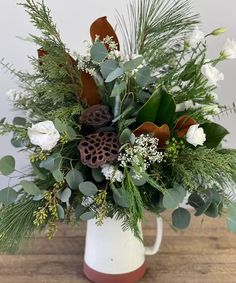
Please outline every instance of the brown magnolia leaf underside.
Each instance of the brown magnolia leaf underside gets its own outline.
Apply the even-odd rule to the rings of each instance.
[[[99,36],[99,38],[101,41],[108,36],[112,37],[114,42],[117,44],[117,49],[119,50],[120,48],[119,41],[117,36],[113,28],[109,22],[107,21],[107,17],[105,16],[100,18],[99,18],[93,22],[90,28],[90,34],[93,41],[94,42],[96,38],[96,36]],[[108,48],[107,44],[106,47]]]
[[[195,120],[189,116],[185,115],[181,116],[177,121],[175,127],[176,132],[177,130],[177,134],[179,138],[183,138],[186,134],[187,133],[189,128],[191,128],[189,127],[198,123]]]
[[[166,143],[170,138],[170,130],[168,125],[166,124],[164,124],[160,127],[151,122],[145,122],[134,131],[135,136],[139,136],[142,134],[153,134],[153,136],[159,139],[159,147],[162,148],[164,147]]]

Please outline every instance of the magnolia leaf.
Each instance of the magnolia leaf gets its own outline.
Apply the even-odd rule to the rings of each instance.
[[[99,183],[103,181],[105,177],[104,176],[102,173],[100,168],[92,168],[92,175],[95,181]]]
[[[24,180],[20,182],[21,185],[25,192],[31,195],[35,195],[34,196],[41,194],[41,192],[39,188],[35,183],[31,181]]]
[[[72,192],[70,188],[67,188],[63,190],[60,195],[60,200],[65,203],[69,202],[69,200],[71,196]]]
[[[83,182],[79,184],[79,190],[86,196],[91,196],[95,195],[98,191],[97,187],[94,183],[87,181],[85,182]]]
[[[99,38],[101,41],[108,36],[112,38],[112,40],[116,43],[118,51],[119,49],[119,42],[116,34],[113,28],[107,20],[107,16],[99,18],[93,22],[90,28],[90,34],[93,41],[93,42],[95,41],[97,36],[99,36]],[[109,46],[107,45],[106,46],[109,50]]]
[[[128,72],[136,69],[143,63],[143,56],[140,56],[134,59],[131,59],[131,60],[125,63],[124,62],[123,68],[124,72]]]
[[[122,68],[119,67],[117,68],[112,72],[108,75],[105,81],[107,83],[111,82],[123,75],[124,73]]]
[[[95,217],[95,212],[91,211],[83,213],[80,217],[81,220],[86,221],[87,221]]]
[[[151,72],[149,68],[149,67],[146,66],[138,70],[137,75],[136,73],[136,78],[137,82],[139,85],[139,86],[143,88],[144,87],[149,83],[151,82]]]
[[[16,117],[13,119],[13,123],[14,125],[25,126],[27,121],[26,120],[25,118],[21,117]]]
[[[191,215],[188,210],[187,210],[183,208],[179,208],[174,211],[173,210],[172,217],[172,222],[175,227],[179,229],[186,229],[189,225],[191,217]]]
[[[118,62],[115,60],[106,60],[106,61],[101,63],[100,67],[103,78],[106,79],[110,73],[114,71],[118,66]]]
[[[227,212],[227,221],[228,227],[231,232],[236,233],[236,203],[233,203],[229,205]]]
[[[151,122],[145,122],[135,130],[134,131],[135,136],[139,136],[142,134],[149,134],[159,139],[158,146],[162,148],[163,147],[164,147],[166,143],[170,138],[170,131],[169,126],[165,124],[160,127]]]
[[[72,190],[78,190],[79,188],[79,184],[83,182],[84,180],[84,179],[81,173],[76,169],[71,169],[67,174],[65,178],[67,182],[67,183]]]
[[[225,128],[218,124],[214,123],[206,123],[202,125],[201,125],[206,135],[206,140],[204,144],[204,146],[208,147],[209,148],[216,148],[227,134],[229,134],[229,133]]]
[[[8,176],[9,175],[15,171],[15,161],[14,157],[10,156],[5,156],[0,159],[0,171],[4,176]]]
[[[120,82],[122,83],[116,84],[115,85],[113,89],[111,95],[111,97],[115,97],[118,96],[125,91],[126,87],[127,87],[126,82]]]
[[[59,204],[57,204],[57,211],[59,219],[64,220],[65,216],[65,212],[63,207]]]
[[[17,194],[18,195],[16,191],[9,187],[6,188],[1,190],[0,191],[0,203],[6,205],[7,205],[11,204],[15,202],[17,198]]]
[[[106,47],[103,43],[99,42],[95,42],[91,48],[91,50],[90,51],[92,60],[98,63],[100,63],[107,57],[108,53],[108,51]]]
[[[185,115],[181,116],[177,121],[175,127],[175,129],[177,132],[178,137],[183,138],[186,134],[187,133],[189,128],[191,128],[189,127],[198,123],[194,120],[194,119],[189,116]]]
[[[98,104],[102,103],[101,102],[101,100],[98,87],[94,79],[90,74],[85,72],[86,71],[81,71],[80,75],[81,75],[82,88],[81,92],[78,96],[80,102],[82,99],[82,102],[90,106]]]

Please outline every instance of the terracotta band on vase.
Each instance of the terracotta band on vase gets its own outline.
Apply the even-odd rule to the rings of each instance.
[[[134,271],[128,273],[120,274],[108,274],[99,272],[91,268],[84,262],[83,269],[85,276],[90,280],[95,283],[136,283],[143,278],[144,275],[146,270],[146,264],[144,261],[144,263],[141,267]]]

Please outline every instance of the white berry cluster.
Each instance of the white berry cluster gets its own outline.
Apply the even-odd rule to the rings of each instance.
[[[120,154],[118,158],[122,167],[126,167],[129,166],[133,167],[133,170],[137,171],[135,168],[138,168],[137,177],[138,180],[140,174],[138,174],[147,170],[151,164],[158,163],[162,162],[163,158],[163,153],[158,151],[158,146],[159,138],[151,137],[152,136],[143,134],[138,137],[135,140],[134,144],[131,146],[132,145],[127,145]]]
[[[116,181],[118,182],[122,182],[123,178],[123,173],[121,171],[117,169],[113,166],[109,164],[105,164],[100,168],[102,168],[101,171],[104,176],[105,176],[106,180],[111,180],[109,181],[114,182]]]

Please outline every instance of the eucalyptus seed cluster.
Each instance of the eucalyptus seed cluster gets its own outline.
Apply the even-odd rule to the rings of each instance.
[[[67,133],[63,133],[60,138],[61,145],[62,143],[63,145],[68,143],[69,141],[69,137]]]
[[[166,147],[164,155],[165,159],[171,159],[172,162],[176,162],[175,161],[178,157],[180,153],[185,147],[184,143],[181,139],[181,141],[178,141],[174,138],[172,138],[171,141],[167,141],[166,146]]]
[[[104,223],[103,222],[107,215],[109,210],[108,208],[108,204],[106,200],[107,195],[107,191],[105,190],[100,190],[98,194],[96,196],[94,200],[94,202],[98,208],[96,214],[96,224],[100,226]]]
[[[45,151],[41,151],[39,152],[34,154],[30,156],[30,160],[33,164],[34,163],[38,161],[42,161],[47,159],[47,155],[48,155]]]

